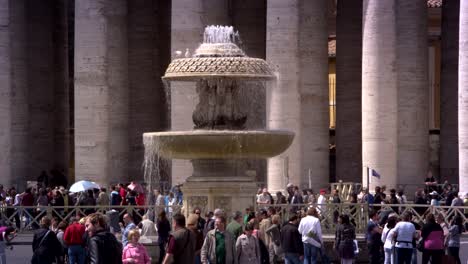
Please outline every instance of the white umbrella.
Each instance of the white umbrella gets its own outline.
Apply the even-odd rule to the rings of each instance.
[[[97,183],[89,181],[82,180],[75,183],[71,186],[69,190],[71,193],[82,192],[86,191],[90,189],[100,189],[100,187]]]

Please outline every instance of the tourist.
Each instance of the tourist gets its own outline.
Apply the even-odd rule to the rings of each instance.
[[[195,264],[200,264],[201,262],[201,257],[200,255],[204,240],[202,231],[198,229],[199,217],[197,214],[190,214],[187,220],[187,229],[190,230],[196,239],[195,254]]]
[[[431,263],[442,263],[442,257],[444,254],[444,239],[443,230],[439,224],[437,224],[434,215],[431,213],[427,214],[425,219],[426,223],[422,228],[421,232],[423,247],[423,252],[422,263],[427,264],[431,259]]]
[[[352,264],[353,260],[355,256],[355,251],[354,247],[355,247],[354,241],[356,237],[355,230],[355,226],[351,225],[350,220],[348,215],[340,215],[338,218],[338,224],[335,235],[335,239],[334,248],[338,253],[340,257],[342,264]]]
[[[301,235],[298,230],[299,219],[296,215],[292,215],[289,219],[287,224],[284,225],[281,230],[281,242],[285,256],[285,264],[298,264],[302,263],[304,252],[304,247],[302,241]]]
[[[143,264],[151,264],[151,258],[150,258],[146,249],[142,244],[138,243],[140,236],[140,232],[136,229],[134,229],[129,232],[128,237],[129,241],[127,245],[127,246],[124,247],[122,255],[122,263]]]
[[[252,235],[254,229],[253,224],[249,223],[245,226],[244,234],[240,235],[236,241],[237,263],[242,264],[260,264],[260,253],[258,241],[256,237]]]
[[[336,223],[337,223],[339,215],[339,209],[341,202],[340,196],[339,195],[339,191],[338,189],[334,189],[333,192],[333,194],[331,198],[331,202],[334,206],[333,217],[333,222]]]
[[[2,264],[6,264],[6,254],[7,244],[10,243],[13,238],[16,237],[16,231],[13,227],[9,226],[0,226],[0,263]],[[10,249],[14,249],[11,246]]]
[[[325,213],[325,209],[327,201],[325,200],[327,200],[325,196],[327,191],[326,189],[320,189],[319,196],[317,200],[317,206],[318,212],[320,215],[324,215]]]
[[[124,247],[127,245],[128,241],[128,237],[129,231],[136,228],[136,226],[133,221],[133,217],[130,214],[126,213],[123,217],[124,226],[125,226],[124,230],[122,234],[122,243]]]
[[[112,206],[120,206],[122,201],[121,197],[119,193],[116,189],[116,186],[111,186],[111,191],[112,189],[110,196],[110,202]]]
[[[136,202],[137,192],[133,190],[132,190],[128,192],[127,191],[126,201],[127,205],[134,206],[138,205],[137,204]]]
[[[452,224],[449,229],[449,234],[447,238],[448,251],[448,255],[453,256],[451,257],[455,258],[456,264],[461,264],[460,255],[459,257],[460,247],[460,237],[461,235],[464,231],[463,222],[463,218],[459,215],[458,215],[453,219]]]
[[[208,232],[205,239],[201,252],[201,262],[204,264],[233,264],[237,263],[237,257],[235,245],[236,242],[233,239],[231,233],[225,231],[226,221],[225,216],[220,216],[215,219],[215,229]]]
[[[382,250],[383,244],[381,240],[381,229],[378,224],[379,222],[379,214],[374,210],[369,210],[369,220],[367,226],[365,238],[367,243],[369,258],[371,264],[380,264],[382,256]]]
[[[156,228],[156,224],[155,226],[154,222],[149,219],[148,214],[144,214],[142,218],[142,220],[138,225],[138,226],[141,230],[141,234],[139,235],[146,237],[156,237],[158,234]]]
[[[166,216],[166,212],[163,210],[159,213],[157,221],[158,243],[160,251],[160,258],[158,262],[161,264],[165,255],[165,250],[167,242],[169,238],[169,234],[171,229],[171,226]]]
[[[301,194],[298,186],[295,186],[294,188],[294,192],[293,196],[291,200],[291,204],[303,204],[303,198]]]
[[[395,232],[394,228],[396,225],[398,221],[398,216],[395,214],[391,214],[388,218],[383,230],[381,237],[382,244],[383,242],[384,244],[384,254],[385,258],[384,260],[384,264],[393,264],[394,262],[394,232]]]
[[[455,196],[451,203],[451,206],[463,206],[463,199],[460,198],[460,196],[461,194],[455,192],[454,194]]]
[[[64,233],[68,225],[69,224],[65,221],[61,221],[58,225],[56,235],[62,247],[62,253],[61,251],[62,257],[62,259],[66,259],[65,256],[68,256],[68,246],[65,241],[64,238]]]
[[[126,202],[127,191],[124,184],[123,183],[119,183],[118,187],[118,191],[120,196],[120,201],[121,201],[120,205],[127,205]]]
[[[323,246],[321,226],[318,218],[318,214],[316,209],[312,207],[307,210],[307,216],[301,219],[298,230],[302,237],[302,241],[304,245],[304,263],[307,264],[312,263],[316,263],[317,259],[320,254],[322,246]]]
[[[436,191],[437,186],[437,182],[433,176],[432,171],[429,170],[427,174],[427,176],[425,180],[426,189],[427,193],[434,191]]]
[[[35,232],[33,239],[32,246],[33,250],[33,254],[31,262],[33,264],[43,264],[62,263],[62,247],[59,241],[54,233],[50,230],[51,220],[49,217],[45,216],[41,218],[40,225],[40,229]]]
[[[418,189],[415,193],[415,198],[414,203],[419,206],[415,208],[415,210],[418,214],[422,216],[425,212],[427,209],[427,203],[422,190],[420,189]]]
[[[271,221],[272,225],[265,231],[266,235],[270,238],[270,244],[268,249],[269,253],[269,263],[272,264],[281,263],[284,258],[284,254],[281,243],[281,229],[280,231],[281,223],[281,216],[276,214],[271,217]]]
[[[276,194],[276,200],[275,204],[287,204],[287,199],[283,194],[281,191],[277,191]]]
[[[218,217],[224,216],[224,213],[222,209],[216,208],[218,209],[215,209],[212,217],[207,217],[207,219],[203,232],[205,238],[207,233],[215,228],[215,219]]]
[[[444,216],[442,212],[441,211],[438,215],[437,213],[436,222],[436,223],[440,225],[443,231],[444,239],[445,242],[449,232],[449,227],[446,221],[445,220]]]
[[[258,238],[264,245],[266,250],[268,251],[270,244],[271,238],[266,234],[266,230],[271,227],[272,224],[271,219],[268,213],[269,212],[265,210],[261,210],[260,213],[261,221],[260,219],[259,225],[259,229]]]
[[[407,264],[411,264],[412,257],[414,244],[413,243],[414,240],[418,239],[418,234],[414,225],[411,223],[412,215],[410,212],[405,212],[402,216],[401,222],[398,222],[394,228],[394,232],[393,236],[396,242],[395,247],[396,251],[395,254],[397,262],[396,263],[403,264],[403,263]]]
[[[107,193],[106,188],[103,187],[101,188],[96,201],[98,206],[103,207],[106,209],[109,209],[107,208],[110,204],[110,198],[108,194]]]
[[[437,191],[433,191],[429,194],[431,198],[430,203],[431,206],[438,206],[440,205],[438,197],[440,196],[438,195]]]
[[[206,223],[206,221],[201,215],[201,209],[197,207],[192,212],[198,216],[197,228],[203,235],[203,230]]]
[[[154,200],[154,205],[158,207],[162,207],[160,210],[165,208],[162,208],[165,207],[164,195],[157,189],[156,189],[154,190],[153,191],[154,196],[155,202]]]
[[[100,213],[94,213],[86,217],[85,225],[87,234],[89,238],[87,241],[87,246],[89,257],[89,264],[122,264],[122,249],[121,245],[113,234],[107,231],[106,232],[107,226],[105,216]]]
[[[242,213],[239,211],[237,211],[232,214],[232,221],[227,225],[226,229],[229,233],[230,232],[234,239],[234,241],[237,241],[237,238],[243,233],[242,222]]]
[[[312,189],[307,189],[307,200],[304,200],[304,203],[310,204],[314,204],[316,203],[316,199]]]
[[[83,240],[83,236],[85,233],[85,226],[79,223],[79,219],[76,217],[70,217],[70,225],[66,229],[64,234],[63,239],[68,247],[68,251],[69,263],[72,264],[78,263],[79,264],[85,264],[85,253],[84,246],[86,241]]]
[[[262,193],[263,194],[258,195],[257,202],[257,204],[262,205],[264,205],[271,204],[271,200],[269,194],[268,196],[268,192],[267,188],[263,188]]]

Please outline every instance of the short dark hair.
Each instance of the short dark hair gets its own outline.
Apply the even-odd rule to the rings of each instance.
[[[340,215],[339,217],[341,220],[342,224],[350,224],[350,220],[348,215],[344,214]]]
[[[221,223],[227,224],[226,223],[226,218],[223,216],[218,216],[217,219],[219,219]]]
[[[291,222],[296,221],[298,218],[299,217],[295,214],[294,214],[290,216],[288,221]]]
[[[186,221],[185,216],[179,213],[176,213],[173,217],[173,219],[177,226],[181,227],[185,227],[186,223]]]
[[[253,231],[254,229],[254,225],[251,223],[247,223],[247,225],[246,225],[244,230],[247,231]]]
[[[369,210],[369,218],[373,218],[376,214],[377,216],[377,211],[373,210]]]

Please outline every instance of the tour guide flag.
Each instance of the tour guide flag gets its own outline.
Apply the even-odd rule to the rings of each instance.
[[[375,177],[379,179],[381,178],[381,176],[378,172],[377,174],[377,171],[373,169],[368,167],[368,176],[370,176],[368,181],[371,182],[372,177]]]

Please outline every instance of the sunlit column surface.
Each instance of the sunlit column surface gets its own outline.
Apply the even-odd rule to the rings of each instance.
[[[460,15],[459,38],[459,89],[458,96],[459,110],[458,114],[459,130],[459,169],[460,167],[459,181],[460,191],[464,193],[468,191],[468,0],[460,0]]]

